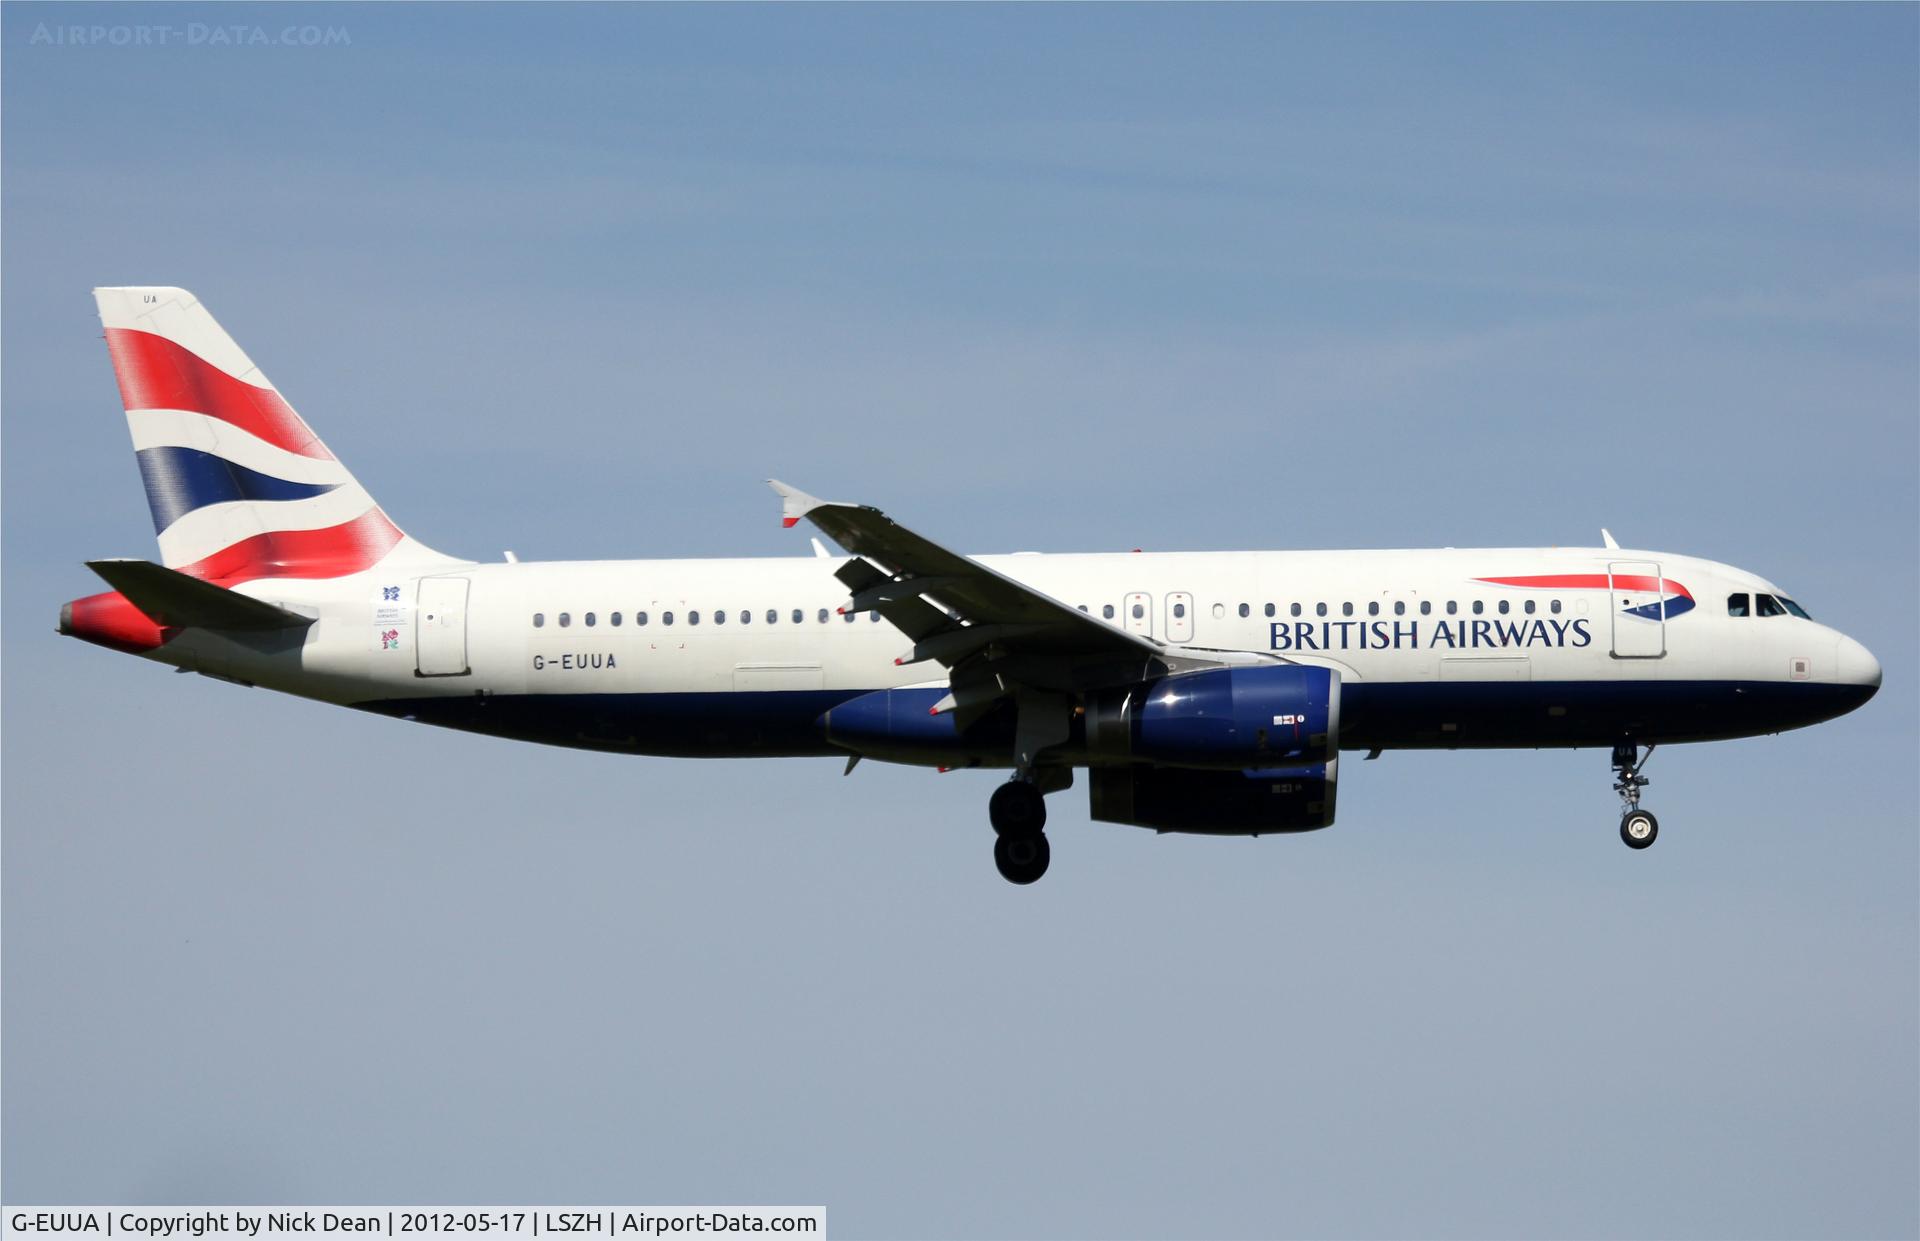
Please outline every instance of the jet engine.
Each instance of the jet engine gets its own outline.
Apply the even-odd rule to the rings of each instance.
[[[1085,722],[1086,754],[1090,764],[1144,763],[1168,767],[1246,770],[1303,767],[1327,762],[1337,753],[1340,709],[1340,675],[1329,669],[1289,664],[1203,670],[1088,696]]]
[[[1224,772],[1140,766],[1094,768],[1090,773],[1090,815],[1096,820],[1148,827],[1164,832],[1222,835],[1253,835],[1312,831],[1329,826],[1334,820],[1337,785],[1337,757],[1324,762],[1295,767]]]

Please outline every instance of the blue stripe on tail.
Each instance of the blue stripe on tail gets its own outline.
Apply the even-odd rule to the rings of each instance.
[[[136,454],[157,535],[187,513],[211,504],[239,501],[280,501],[306,499],[328,493],[342,484],[307,484],[276,478],[195,449],[170,446],[141,449]]]

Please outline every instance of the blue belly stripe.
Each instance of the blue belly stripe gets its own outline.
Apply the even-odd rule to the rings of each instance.
[[[1626,736],[1643,743],[1717,740],[1766,734],[1817,723],[1848,712],[1872,696],[1872,687],[1810,682],[1694,681],[1625,682],[1355,682],[1342,686],[1341,749],[1559,748],[1610,745]],[[848,751],[829,742],[821,716],[869,690],[524,694],[377,699],[352,704],[362,709],[447,727],[568,747],[682,757],[845,755]]]

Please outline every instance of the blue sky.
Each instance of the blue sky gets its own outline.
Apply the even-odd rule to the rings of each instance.
[[[1920,1229],[1914,652],[1920,440],[1920,11],[1911,6],[991,7],[10,6],[4,10],[4,203],[4,1182],[7,1201],[822,1201],[839,1236],[1910,1235]],[[57,604],[94,588],[82,559],[153,551],[88,288],[126,282],[192,287],[405,528],[438,548],[485,558],[800,554],[761,478],[874,504],[970,550],[1579,544],[1598,533],[1762,572],[1881,657],[1888,685],[1866,710],[1810,732],[1662,752],[1649,771],[1664,838],[1645,856],[1621,848],[1601,753],[1395,754],[1345,774],[1338,825],[1304,839],[1187,840],[1088,823],[1080,790],[1054,800],[1054,872],[1025,892],[991,873],[983,777],[811,762],[622,761],[439,733],[166,673],[51,634]],[[340,27],[326,47],[36,43],[40,26]]]

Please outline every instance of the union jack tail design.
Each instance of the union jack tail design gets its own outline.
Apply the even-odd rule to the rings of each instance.
[[[452,562],[405,536],[191,293],[167,286],[94,289],[165,566],[224,587],[261,578],[330,579],[363,572],[379,564]]]

